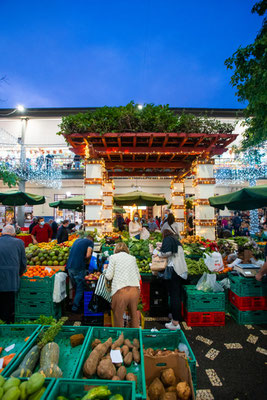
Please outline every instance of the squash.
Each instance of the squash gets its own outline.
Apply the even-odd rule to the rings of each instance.
[[[40,348],[36,345],[32,347],[26,355],[23,360],[19,366],[18,370],[21,369],[30,370],[32,373],[39,359],[40,352]],[[16,372],[17,371],[14,371],[14,375]]]
[[[37,372],[32,375],[27,382],[26,389],[27,394],[28,396],[32,394],[41,389],[44,384],[45,380],[45,377],[39,373]]]
[[[62,370],[61,370],[57,364],[53,364],[53,363],[49,365],[45,365],[41,370],[40,368],[39,373],[43,376],[47,378],[50,377],[57,378],[61,378],[63,374]]]
[[[11,387],[7,392],[6,392],[2,398],[2,400],[18,400],[20,396],[20,391],[18,387],[16,386]]]
[[[2,399],[4,392],[3,388],[1,386],[0,388],[0,400]]]
[[[40,400],[46,390],[46,389],[47,388],[43,387],[41,388],[37,391],[32,394],[33,395],[29,396],[28,400]]]
[[[5,378],[1,375],[0,376],[0,387],[2,387],[3,386],[5,382]]]
[[[26,389],[27,385],[27,381],[23,382],[22,382],[19,388],[20,390],[20,400],[26,400],[27,398],[27,393]]]
[[[14,387],[18,387],[20,384],[20,380],[17,378],[10,378],[4,383],[3,388],[4,392],[6,393],[10,388]]]
[[[53,364],[58,364],[59,358],[59,347],[57,343],[53,342],[46,344],[43,348],[41,352],[40,359],[40,364],[41,370],[44,366],[48,365]]]
[[[11,377],[21,378],[22,377],[30,377],[32,375],[32,371],[28,369],[20,368],[18,369],[11,374]]]

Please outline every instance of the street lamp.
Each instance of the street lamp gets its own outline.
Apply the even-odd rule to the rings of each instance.
[[[4,114],[0,114],[1,117],[9,116],[17,112],[23,113],[25,111],[25,107],[23,105],[19,104],[20,105],[17,105],[15,109],[8,113]]]

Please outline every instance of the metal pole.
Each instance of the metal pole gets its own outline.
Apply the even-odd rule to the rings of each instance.
[[[20,155],[20,165],[21,169],[22,169],[26,168],[26,157],[25,138],[28,119],[26,118],[22,118],[21,121],[21,137],[19,142],[21,146]],[[17,222],[20,227],[24,227],[25,215],[25,206],[19,206],[17,209]],[[19,185],[19,191],[25,192],[25,180],[20,180]]]

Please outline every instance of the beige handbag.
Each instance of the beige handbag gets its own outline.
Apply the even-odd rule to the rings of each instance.
[[[168,260],[167,258],[163,258],[156,256],[155,255],[152,259],[151,271],[162,271],[166,269]]]

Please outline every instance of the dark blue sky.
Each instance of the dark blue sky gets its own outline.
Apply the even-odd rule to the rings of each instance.
[[[235,91],[229,84],[231,74],[224,65],[224,60],[231,55],[239,45],[243,46],[253,41],[261,25],[261,18],[250,12],[254,1],[248,0],[193,0],[189,1],[173,0],[66,0],[34,1],[0,0],[0,77],[5,75],[8,81],[0,86],[0,108],[13,107],[20,102],[28,107],[52,107],[124,105],[131,100],[141,103],[150,102],[180,107],[242,107],[234,95]]]

